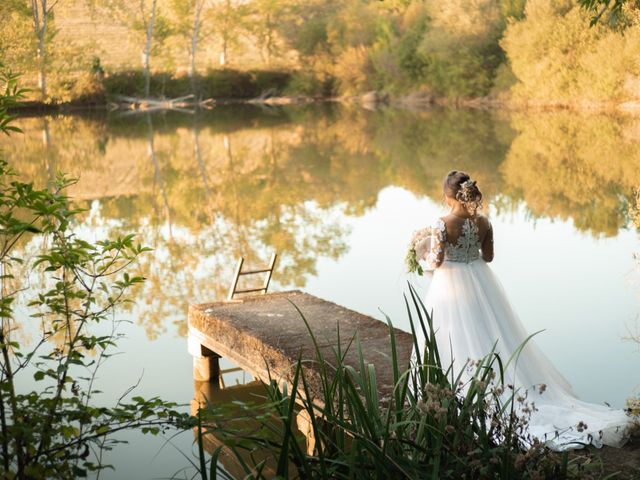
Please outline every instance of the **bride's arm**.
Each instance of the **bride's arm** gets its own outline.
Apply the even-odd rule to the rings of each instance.
[[[482,257],[485,262],[491,262],[494,257],[494,248],[493,229],[491,223],[487,218],[488,227],[483,239],[481,247]]]
[[[444,221],[442,219],[438,219],[432,228],[432,235],[431,248],[426,260],[432,270],[440,267],[444,260],[444,255],[446,235],[446,229]]]

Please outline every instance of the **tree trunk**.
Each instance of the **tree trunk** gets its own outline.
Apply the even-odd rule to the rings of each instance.
[[[150,58],[152,45],[154,24],[155,20],[157,0],[152,0],[151,15],[149,21],[146,26],[146,42],[143,59],[145,80],[145,87],[144,94],[145,98],[148,98],[150,94]]]
[[[44,38],[40,38],[38,44],[37,52],[38,74],[38,86],[40,90],[41,96],[44,101],[47,95],[46,70],[46,53],[44,43]]]
[[[222,52],[220,58],[220,64],[221,66],[225,66],[227,62],[227,44],[228,46],[227,32],[225,31],[223,35],[223,39]]]
[[[33,23],[34,31],[37,39],[36,58],[38,69],[38,86],[40,90],[42,101],[46,98],[47,94],[46,71],[47,52],[46,51],[46,39],[48,23],[48,17],[49,13],[47,9],[47,0],[32,0],[31,3]]]
[[[271,63],[272,52],[273,34],[273,27],[271,21],[271,16],[269,13],[267,16],[267,40],[266,44],[267,54],[267,63],[270,67]]]
[[[220,61],[221,66],[225,66],[227,62],[227,55],[229,32],[230,25],[231,7],[231,0],[226,0],[226,18],[224,24],[222,35],[222,51]]]
[[[196,81],[195,77],[196,73],[196,56],[201,22],[200,20],[202,7],[204,4],[204,0],[195,0],[194,5],[194,19],[192,33],[190,54],[190,64],[188,74],[191,81],[192,94],[196,95]]]

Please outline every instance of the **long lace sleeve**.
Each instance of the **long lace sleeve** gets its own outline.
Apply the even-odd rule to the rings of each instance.
[[[493,229],[491,224],[488,220],[488,227],[483,239],[481,247],[482,257],[484,261],[489,262],[493,261],[494,255],[494,242]]]
[[[446,236],[446,229],[444,221],[442,219],[438,219],[432,227],[432,233],[431,248],[427,258],[427,262],[432,270],[440,267],[444,260],[444,256]]]

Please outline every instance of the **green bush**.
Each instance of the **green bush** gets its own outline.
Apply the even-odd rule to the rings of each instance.
[[[120,71],[116,73],[107,74],[105,78],[105,86],[108,96],[119,95],[134,95],[144,91],[144,79],[142,70],[132,70],[130,71]]]
[[[70,101],[86,104],[99,105],[104,105],[106,101],[106,92],[102,75],[100,74],[86,73],[77,78],[72,87],[70,93]]]
[[[262,93],[270,90],[278,92],[280,94],[286,89],[292,77],[291,72],[287,71],[256,70],[255,70],[251,70],[251,74],[255,83],[257,90]]]
[[[293,72],[284,92],[289,95],[303,95],[315,97],[329,97],[336,94],[336,82],[334,77],[330,76],[326,76],[303,70]]]
[[[204,98],[231,99],[243,99],[254,98],[269,90],[274,90],[280,94],[286,89],[291,78],[291,73],[284,71],[254,70],[244,71],[229,69],[208,70],[204,75],[197,75],[194,80],[198,97]],[[174,98],[188,95],[193,92],[192,81],[187,75],[173,76],[168,73],[154,73],[151,77],[151,88],[152,96],[160,96],[168,98]],[[140,95],[144,88],[144,77],[142,69],[109,74],[105,80],[105,87],[108,94],[112,96],[116,95],[135,96]]]
[[[255,80],[249,72],[243,72],[227,69],[221,70],[210,70],[199,82],[203,93],[207,96],[215,98],[250,98],[258,96],[260,93],[255,82]]]
[[[189,416],[175,410],[176,404],[152,398],[133,397],[130,401],[123,396],[112,406],[95,406],[97,374],[116,346],[118,337],[116,310],[131,301],[128,294],[145,279],[130,272],[138,257],[150,250],[135,243],[133,235],[90,243],[80,238],[74,230],[80,210],[71,205],[64,191],[76,181],[60,176],[43,190],[19,180],[6,161],[0,158],[0,268],[2,272],[0,300],[0,469],[2,478],[25,480],[81,478],[108,467],[103,462],[103,453],[119,442],[108,436],[123,429],[138,429],[143,433],[157,434],[171,425],[187,429],[191,424]],[[23,93],[17,86],[17,78],[0,65],[0,133],[19,132],[6,112]],[[27,347],[15,333],[29,323],[37,340]],[[113,321],[111,333],[98,334],[98,325]],[[34,245],[34,252],[25,247],[28,243]]]
[[[511,16],[517,7],[503,7],[503,15],[496,0],[483,0],[471,4],[462,0],[457,0],[445,3],[433,1],[412,2],[397,16],[394,28],[384,31],[369,48],[369,59],[374,71],[373,78],[368,81],[378,89],[395,92],[425,90],[442,97],[471,97],[488,95],[493,86],[497,68],[506,60],[498,42],[505,23],[505,15]],[[352,62],[355,71],[368,74],[363,68]],[[369,67],[368,63],[360,61],[360,66]]]

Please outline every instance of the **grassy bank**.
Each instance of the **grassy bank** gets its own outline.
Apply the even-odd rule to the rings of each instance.
[[[297,71],[283,70],[251,70],[217,69],[190,78],[186,75],[175,75],[165,72],[152,73],[150,82],[151,98],[175,98],[193,94],[200,99],[250,100],[260,97],[285,96],[303,96],[311,98],[326,98],[332,96],[335,92],[333,80]],[[103,74],[83,74],[66,80],[58,85],[46,101],[32,100],[23,101],[13,107],[19,109],[56,109],[62,107],[102,107],[116,100],[119,96],[144,97],[144,74],[142,69]]]
[[[213,99],[221,103],[230,103],[272,99],[286,98],[282,101],[310,101],[336,99],[368,105],[390,105],[409,108],[427,108],[433,106],[529,111],[552,110],[569,110],[591,112],[622,112],[626,114],[636,115],[640,113],[640,101],[630,100],[552,100],[544,101],[523,99],[505,92],[499,94],[458,96],[441,95],[420,87],[398,91],[386,89],[351,91],[348,95],[340,90],[340,81],[336,77],[297,70],[269,70],[211,69],[192,78],[167,72],[156,72],[150,76],[150,99],[171,99],[193,94],[200,100]],[[46,112],[64,110],[104,109],[122,97],[144,98],[144,72],[140,69],[103,74],[84,73],[64,80],[51,89],[51,95],[45,100],[30,98],[29,91],[22,100],[11,106],[12,111]]]

